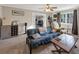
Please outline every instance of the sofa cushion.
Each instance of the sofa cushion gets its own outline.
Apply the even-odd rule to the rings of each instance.
[[[47,27],[47,33],[51,33],[51,28],[49,27]]]
[[[32,37],[35,39],[37,39],[41,37],[40,34],[36,33],[37,34],[33,34]]]
[[[47,34],[47,32],[40,32],[40,35],[43,36]]]

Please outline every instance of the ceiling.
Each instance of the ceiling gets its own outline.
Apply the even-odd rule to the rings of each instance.
[[[39,8],[42,8],[46,5],[44,4],[3,4],[0,6],[5,6],[18,8],[31,10],[36,11],[44,12],[45,11]],[[51,4],[52,6],[56,6],[58,8],[53,11],[59,11],[69,9],[74,8],[79,6],[79,4]]]

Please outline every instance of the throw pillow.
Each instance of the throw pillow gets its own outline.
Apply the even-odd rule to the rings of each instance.
[[[37,34],[33,34],[32,37],[35,39],[42,37],[39,35],[41,34],[35,33]]]

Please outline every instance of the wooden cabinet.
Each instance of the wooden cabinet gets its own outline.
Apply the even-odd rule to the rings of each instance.
[[[12,25],[11,28],[11,36],[15,36],[18,35],[18,25]]]

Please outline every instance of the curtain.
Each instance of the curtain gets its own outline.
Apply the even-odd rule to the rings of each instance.
[[[77,10],[74,10],[73,17],[73,23],[72,30],[72,34],[78,35],[78,31],[77,20]]]
[[[57,21],[59,25],[59,28],[61,26],[60,21],[60,13],[57,13]]]

